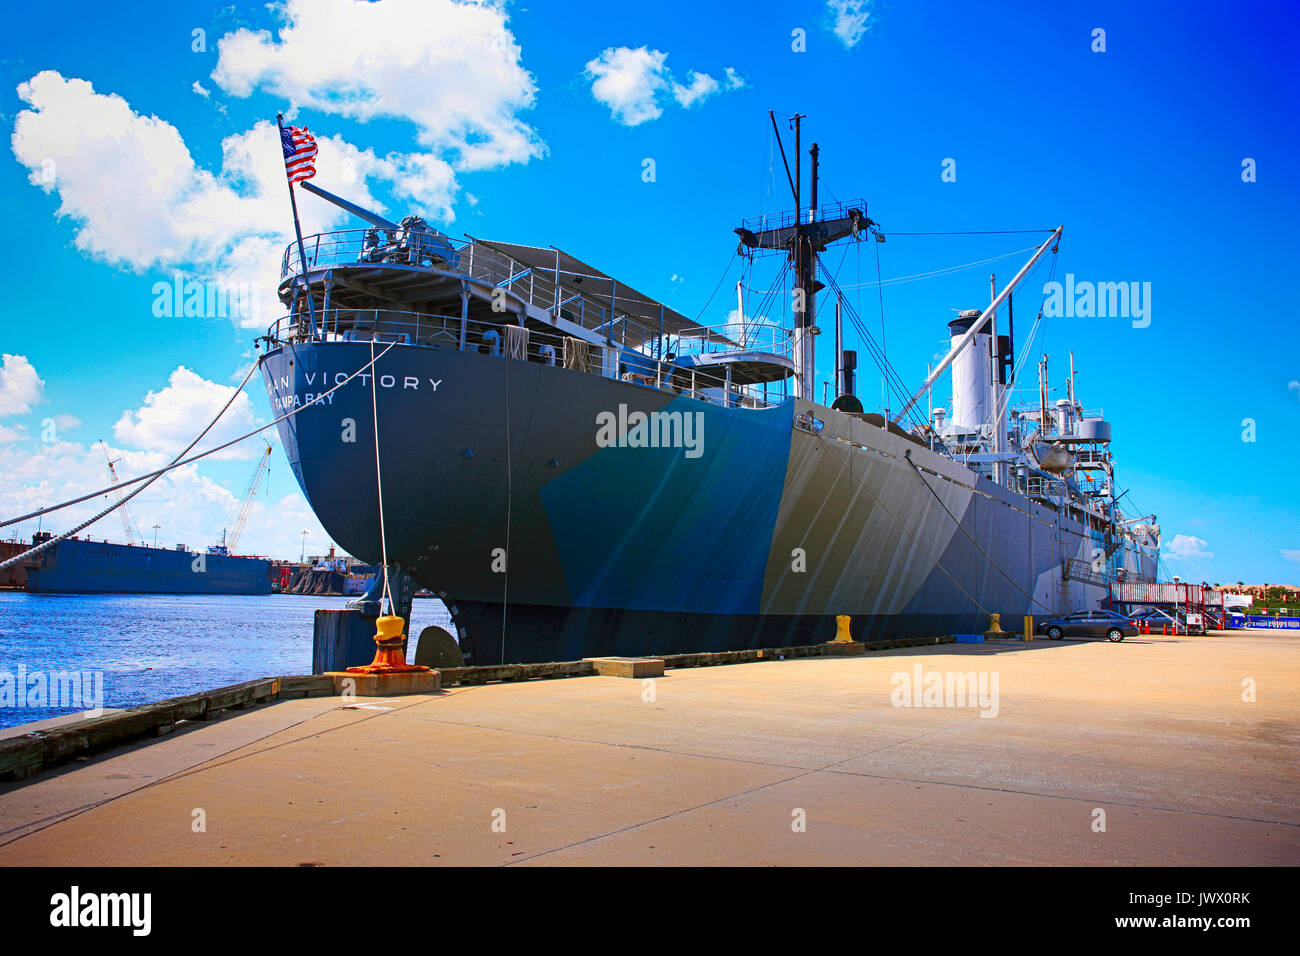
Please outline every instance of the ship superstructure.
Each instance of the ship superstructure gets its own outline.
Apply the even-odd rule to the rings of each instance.
[[[953,348],[897,416],[867,413],[853,392],[854,356],[836,333],[837,399],[829,406],[815,402],[814,376],[820,282],[817,255],[830,243],[864,241],[879,230],[860,201],[807,209],[737,228],[742,247],[787,256],[796,292],[787,324],[748,321],[742,303],[737,324],[701,325],[562,249],[444,234],[414,216],[395,223],[306,183],[303,188],[358,215],[369,227],[307,237],[285,250],[279,290],[288,311],[264,335],[263,375],[276,413],[302,408],[278,427],[295,476],[327,532],[348,553],[404,571],[448,603],[462,648],[474,664],[772,646],[830,639],[835,615],[851,614],[858,639],[985,630],[989,615],[1055,614],[1097,606],[1109,581],[1154,579],[1159,527],[1124,522],[1117,507],[1108,421],[1070,397],[1050,408],[1008,409],[1011,342],[996,329],[997,313],[1031,265],[1060,242],[1058,228],[986,309],[963,312],[950,325]],[[950,364],[954,388],[952,409],[918,417],[919,403]]]

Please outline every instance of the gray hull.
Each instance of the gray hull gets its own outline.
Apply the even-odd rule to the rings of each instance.
[[[1085,515],[1065,514],[1005,489],[915,442],[851,416],[798,399],[767,409],[727,408],[654,389],[557,367],[460,351],[397,346],[375,367],[388,558],[445,599],[474,663],[743,648],[830,639],[836,614],[852,616],[855,637],[904,636],[986,630],[990,611],[1016,631],[1022,618],[1099,606],[1105,569],[1124,568],[1134,580],[1154,577],[1156,550],[1124,536],[1113,549]],[[311,405],[279,428],[295,474],[326,530],[344,549],[366,561],[381,560],[370,382],[357,379],[316,405],[312,399],[370,358],[367,344],[316,341],[277,348],[265,357],[263,369],[275,408]],[[654,447],[625,432],[613,445],[601,433],[601,416],[638,414],[668,414],[698,424],[698,447]]]

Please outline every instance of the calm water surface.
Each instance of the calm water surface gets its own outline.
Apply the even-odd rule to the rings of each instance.
[[[301,595],[234,596],[182,595],[46,595],[0,591],[0,681],[25,663],[28,672],[83,671],[103,673],[104,707],[128,707],[262,677],[311,673],[313,614],[317,608],[343,608],[350,598]],[[77,708],[28,707],[20,689],[13,707],[0,697],[0,727],[32,722],[72,712]],[[437,599],[415,599],[411,634],[431,624],[447,625],[448,613]],[[416,640],[410,640],[408,657],[414,657]]]

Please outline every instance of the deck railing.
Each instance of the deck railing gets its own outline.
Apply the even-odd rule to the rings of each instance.
[[[475,352],[505,359],[559,366],[730,407],[766,407],[781,404],[790,396],[790,378],[764,385],[737,385],[727,381],[725,367],[715,366],[707,371],[660,360],[645,352],[598,346],[560,332],[527,328],[512,322],[485,321],[469,317],[379,309],[338,308],[303,311],[281,317],[268,328],[265,340],[269,346],[307,341],[394,343],[425,348]]]
[[[392,230],[377,228],[335,231],[304,237],[301,255],[297,243],[288,244],[281,261],[281,279],[303,274],[303,255],[308,271],[361,263],[445,270],[483,281],[496,288],[502,288],[535,307],[605,337],[609,344],[633,347],[660,339],[660,328],[636,320],[614,307],[612,311],[595,297],[573,292],[557,283],[558,268],[531,267],[476,241],[455,239],[441,234],[403,229]],[[785,330],[762,322],[702,328],[701,335],[673,336],[672,352],[679,355],[745,350],[769,351],[789,357],[793,348]]]

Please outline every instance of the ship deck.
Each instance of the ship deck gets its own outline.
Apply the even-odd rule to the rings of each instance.
[[[597,677],[460,687],[434,695],[341,703],[338,697],[283,701],[57,770],[25,783],[0,785],[0,864],[156,865],[729,864],[1144,864],[1295,865],[1300,862],[1300,736],[1300,635],[1214,631],[1209,637],[951,645],[868,654],[668,671],[647,702],[642,681]],[[892,707],[893,674],[923,672],[983,672],[999,676],[998,714],[986,720],[975,708]],[[1256,680],[1258,703],[1242,702],[1242,678]],[[194,833],[190,822],[201,807],[207,832]],[[1105,810],[1106,832],[1094,831],[1097,809]],[[802,811],[806,831],[791,827]]]

